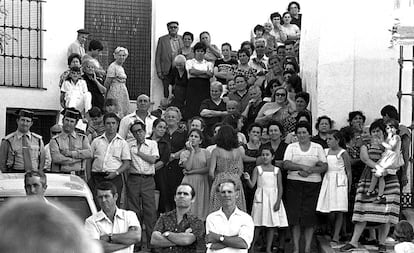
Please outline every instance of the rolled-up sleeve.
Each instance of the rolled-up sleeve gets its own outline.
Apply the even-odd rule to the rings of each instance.
[[[93,220],[91,216],[90,218],[86,219],[85,224],[85,229],[86,231],[92,239],[100,240],[100,232],[96,224]]]
[[[252,242],[254,234],[254,225],[253,221],[251,217],[247,217],[243,220],[245,220],[245,223],[241,225],[240,231],[238,235],[241,238],[245,241],[248,246],[249,249]]]

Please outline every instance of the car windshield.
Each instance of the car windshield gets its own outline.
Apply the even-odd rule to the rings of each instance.
[[[59,203],[67,207],[71,210],[83,221],[90,216],[91,216],[91,209],[86,199],[86,198],[81,197],[69,196],[46,196],[47,200],[53,204],[54,203]],[[9,197],[1,197],[0,200],[0,210],[3,204],[8,201]],[[13,197],[13,199],[20,198],[26,198],[24,197]]]

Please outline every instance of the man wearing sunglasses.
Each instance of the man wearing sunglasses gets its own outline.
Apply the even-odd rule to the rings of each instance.
[[[169,74],[172,67],[175,56],[181,53],[181,51],[184,45],[183,43],[182,36],[178,35],[179,25],[178,21],[171,21],[167,23],[168,34],[163,36],[159,38],[156,50],[156,56],[155,61],[157,73],[158,76],[162,81],[164,89],[164,97],[167,98],[169,97],[169,87],[170,81]]]

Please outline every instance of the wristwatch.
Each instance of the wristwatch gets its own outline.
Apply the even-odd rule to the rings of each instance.
[[[166,238],[170,235],[170,231],[169,233],[168,231],[164,233],[164,237],[166,237]]]
[[[219,238],[220,242],[223,242],[225,238],[224,239],[224,235],[221,235]]]
[[[117,171],[115,171],[115,173],[117,176],[121,174]]]

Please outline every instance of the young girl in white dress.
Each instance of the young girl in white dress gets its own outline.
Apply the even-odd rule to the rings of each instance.
[[[272,161],[274,157],[274,151],[270,146],[262,148],[261,155],[263,159],[263,164],[259,166],[255,167],[251,179],[248,173],[244,173],[244,178],[252,189],[257,182],[257,189],[254,198],[252,212],[252,216],[255,226],[254,238],[252,244],[251,251],[254,252],[254,246],[262,228],[266,228],[266,253],[272,252],[272,245],[274,233],[274,229],[277,227],[288,227],[288,222],[286,212],[282,200],[283,189],[282,186],[282,178],[280,168],[272,165]]]
[[[381,144],[385,147],[386,151],[382,153],[381,158],[375,166],[376,171],[372,176],[370,186],[366,195],[371,196],[374,192],[375,187],[378,182],[378,195],[374,203],[385,203],[387,199],[383,196],[385,185],[384,174],[385,170],[388,174],[396,175],[397,171],[404,163],[401,152],[401,137],[397,134],[399,127],[399,122],[393,119],[390,119],[385,122],[386,127],[386,131],[388,135],[386,140]]]
[[[329,148],[325,150],[328,163],[328,170],[325,174],[323,180],[317,204],[317,211],[330,214],[330,218],[334,223],[334,232],[332,236],[332,244],[339,243],[339,235],[343,222],[343,214],[348,211],[348,194],[350,187],[352,178],[351,175],[351,167],[350,158],[346,150],[344,149],[345,145],[343,138],[338,130],[332,130],[328,132],[326,140]]]

